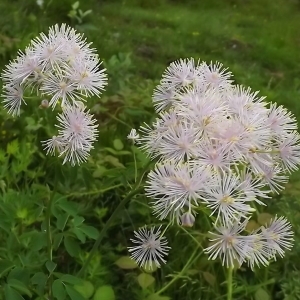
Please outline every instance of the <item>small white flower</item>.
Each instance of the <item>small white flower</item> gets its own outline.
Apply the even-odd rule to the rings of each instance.
[[[23,97],[23,90],[21,86],[19,85],[5,85],[4,88],[4,94],[1,96],[5,99],[3,100],[4,106],[4,108],[8,109],[8,113],[10,113],[14,116],[16,115],[20,115],[20,109],[22,102],[26,104]]]
[[[56,153],[60,154],[64,149],[64,142],[61,137],[53,136],[52,138],[45,141],[42,141],[43,147],[44,145],[44,150],[48,151],[46,152],[47,156],[50,152],[50,155],[55,155]]]
[[[85,107],[81,102],[76,102],[76,105],[69,106],[65,106],[62,113],[57,116],[58,123],[59,132],[58,136],[54,136],[52,139],[42,142],[45,146],[47,153],[55,154],[55,150],[59,151],[59,156],[64,156],[63,164],[69,161],[72,166],[86,161],[89,155],[90,150],[93,149],[93,144],[96,140],[98,135],[97,125],[95,125],[96,121],[89,113],[84,111]]]
[[[139,135],[136,130],[137,129],[131,129],[130,133],[127,135],[127,138],[133,142],[133,144],[139,139]]]
[[[196,66],[193,58],[189,59],[181,59],[177,61],[172,62],[168,68],[166,69],[164,73],[161,81],[161,85],[165,86],[167,89],[170,88],[177,88],[179,89],[193,83],[196,80],[199,73]]]
[[[212,179],[210,183],[206,185],[205,190],[205,195],[201,197],[203,201],[208,207],[212,209],[211,215],[216,214],[217,220],[221,219],[224,225],[229,222],[238,220],[242,217],[244,218],[255,210],[247,203],[249,199],[246,194],[242,193],[240,189],[241,182],[238,176],[232,173],[218,172]]]
[[[250,250],[246,247],[247,239],[240,234],[245,229],[248,219],[241,223],[238,220],[232,224],[229,224],[218,226],[215,225],[215,230],[219,233],[208,232],[211,236],[210,240],[212,244],[204,250],[209,255],[209,259],[215,260],[217,257],[221,258],[223,267],[225,264],[227,268],[234,267],[234,261],[236,261],[241,265],[246,259]]]
[[[161,263],[167,263],[163,256],[167,256],[170,248],[166,245],[168,244],[166,237],[162,236],[160,230],[161,226],[155,231],[155,227],[152,227],[149,231],[145,226],[134,232],[135,238],[130,240],[136,245],[132,247],[128,247],[128,250],[131,254],[132,259],[136,261],[139,266],[144,267],[148,267],[152,269],[154,263],[157,267],[161,267]]]
[[[155,169],[156,170],[149,172],[145,190],[148,197],[153,198],[152,204],[154,212],[161,220],[170,215],[172,222],[175,215],[177,218],[176,211],[181,215],[181,210],[187,210],[192,212],[194,206],[198,206],[201,193],[203,194],[204,187],[208,176],[203,167],[192,166],[187,163],[176,165],[173,161],[168,161],[163,164],[156,165]]]
[[[272,220],[271,220],[269,224],[261,228],[261,233],[263,237],[267,242],[269,247],[272,251],[273,255],[278,254],[282,257],[284,256],[284,250],[290,250],[292,247],[294,239],[293,238],[293,233],[291,229],[292,227],[290,223],[288,222],[286,218],[282,217],[276,217]]]

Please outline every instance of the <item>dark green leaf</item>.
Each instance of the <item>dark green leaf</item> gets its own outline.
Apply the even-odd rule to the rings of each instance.
[[[87,236],[91,238],[96,240],[98,237],[99,233],[97,229],[95,227],[89,226],[83,224],[77,229],[79,229]]]
[[[60,233],[55,234],[53,238],[53,249],[56,250],[57,250],[61,243],[63,238],[64,234],[60,232]]]
[[[66,292],[64,286],[64,284],[60,281],[62,280],[57,279],[53,282],[52,287],[53,295],[56,299],[60,300],[64,300],[66,297]]]
[[[5,300],[24,300],[24,299],[18,292],[8,285],[5,285],[4,290]]]
[[[47,270],[51,273],[54,271],[57,265],[57,264],[52,261],[47,261],[45,265],[46,265]]]
[[[64,199],[61,199],[58,203],[58,205],[59,207],[70,215],[72,216],[76,216],[78,212],[78,210],[76,204],[71,202]]]
[[[40,250],[47,245],[47,237],[46,232],[36,232],[32,235],[30,243],[30,249],[34,251],[38,251]]]
[[[46,286],[46,284],[48,277],[47,275],[41,272],[39,272],[35,274],[31,279],[32,284],[37,286],[36,290],[37,289],[40,293],[44,293],[43,292]]]
[[[22,294],[25,294],[29,296],[30,297],[32,297],[32,293],[31,292],[24,283],[19,280],[15,279],[9,279],[8,281],[8,285],[16,290]]]
[[[74,238],[67,236],[65,236],[64,239],[64,245],[66,250],[69,254],[70,256],[74,257],[78,257],[80,252],[80,247],[76,240]]]
[[[7,260],[0,260],[0,277],[1,277],[11,270],[14,266],[15,265],[11,262]]]
[[[79,226],[80,225],[84,222],[84,218],[80,216],[75,216],[73,220],[72,221],[75,227]]]
[[[72,228],[71,230],[82,243],[85,243],[86,239],[86,237],[84,233],[78,228],[74,227],[76,228]]]
[[[69,217],[69,214],[67,213],[61,213],[63,214],[59,214],[57,217],[56,228],[62,231],[63,231],[66,225],[67,221]]]

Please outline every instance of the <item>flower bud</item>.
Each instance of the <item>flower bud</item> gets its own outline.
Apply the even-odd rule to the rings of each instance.
[[[45,109],[49,107],[49,103],[48,100],[44,99],[43,101],[42,99],[40,106],[39,107],[43,109]]]
[[[187,227],[192,227],[194,225],[195,219],[195,218],[192,213],[188,212],[185,213],[180,217],[181,223],[182,226]]]

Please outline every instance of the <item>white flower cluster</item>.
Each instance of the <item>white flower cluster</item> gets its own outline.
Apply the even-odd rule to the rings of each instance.
[[[269,193],[281,191],[288,179],[287,174],[297,169],[300,162],[300,138],[297,132],[297,122],[291,113],[281,106],[266,103],[263,97],[259,97],[258,93],[232,83],[231,74],[219,63],[195,62],[192,58],[174,62],[167,68],[153,95],[154,106],[159,115],[152,125],[145,125],[140,128],[141,137],[136,136],[135,142],[153,159],[158,158],[155,169],[149,173],[146,188],[146,194],[153,199],[151,203],[155,215],[161,220],[170,217],[172,223],[175,219],[180,225],[193,226],[197,210],[210,208],[215,228],[220,234],[216,235],[212,245],[206,249],[212,259],[220,256],[227,266],[233,266],[234,258],[241,264],[247,260],[252,267],[256,264],[264,264],[276,254],[283,255],[283,250],[291,247],[293,240],[289,222],[282,218],[275,218],[272,223],[247,237],[238,235],[244,228],[256,204],[266,205],[262,200],[270,198]]]
[[[59,136],[45,142],[47,151],[54,155],[57,149],[60,155],[65,155],[65,162],[70,160],[73,165],[85,161],[97,134],[95,122],[82,105],[82,101],[91,96],[99,96],[107,83],[107,77],[104,69],[100,68],[101,63],[95,51],[81,34],[65,24],[50,27],[48,35],[42,33],[36,38],[31,41],[30,45],[26,48],[24,53],[20,51],[18,57],[7,65],[1,76],[4,83],[3,101],[4,105],[13,116],[20,115],[21,104],[25,102],[25,94],[34,92],[39,96],[45,98],[39,106],[44,108],[50,106],[54,109],[59,102],[64,112],[58,118],[60,131]]]

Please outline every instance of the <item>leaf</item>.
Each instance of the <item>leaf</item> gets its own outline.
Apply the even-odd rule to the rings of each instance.
[[[80,1],[75,1],[77,2],[73,3],[72,7],[74,10],[78,9],[80,3],[78,2]]]
[[[36,232],[32,235],[29,248],[34,251],[38,251],[42,249],[43,247],[47,245],[47,237],[46,232]]]
[[[212,274],[208,272],[204,272],[202,273],[205,280],[212,286],[214,286],[216,281],[216,277]]]
[[[124,269],[134,269],[138,267],[137,263],[130,257],[128,256],[122,256],[124,257],[120,257],[115,263],[119,268]]]
[[[16,291],[11,287],[9,285],[5,285],[4,290],[5,299],[8,300],[24,300],[24,298]]]
[[[76,228],[72,228],[71,230],[82,243],[85,243],[86,239],[86,236],[85,235],[79,228],[75,227]]]
[[[93,295],[94,291],[94,287],[92,283],[88,281],[84,281],[79,285],[75,285],[74,288],[77,291],[86,299],[88,299]]]
[[[154,283],[155,279],[152,275],[145,273],[141,273],[137,278],[139,285],[144,289],[145,289],[149,286]]]
[[[56,228],[62,231],[63,231],[66,225],[67,221],[69,217],[69,214],[67,213],[61,213],[63,214],[59,214],[57,217]]]
[[[116,139],[113,141],[113,145],[116,150],[121,150],[125,147],[124,146],[121,140],[120,139]]]
[[[20,281],[16,279],[12,278],[13,279],[8,280],[8,285],[16,290],[22,294],[25,294],[29,296],[30,297],[32,297],[32,293],[30,291],[23,282]]]
[[[78,285],[79,283],[79,285],[83,283],[83,280],[75,276],[69,274],[65,274],[59,279],[63,282],[69,283],[73,285]]]
[[[11,142],[7,144],[7,148],[6,152],[9,154],[16,154],[18,152],[19,148],[19,144],[17,139],[16,139]]]
[[[12,269],[7,278],[7,280],[14,279],[16,279],[20,281],[27,286],[30,284],[30,274],[29,269],[20,267],[14,267],[16,268]]]
[[[70,215],[72,216],[76,216],[78,212],[78,210],[76,204],[71,202],[64,199],[61,199],[58,203],[58,205],[59,207]]]
[[[41,272],[39,272],[35,274],[31,279],[32,284],[37,286],[37,291],[40,291],[38,292],[43,293],[43,291],[46,285],[47,279],[48,281],[48,276],[45,274]]]
[[[11,270],[15,265],[11,262],[7,260],[0,260],[0,278],[5,274]]]
[[[66,292],[63,283],[58,279],[57,279],[53,282],[52,286],[53,296],[59,300],[64,300],[66,297]]]
[[[115,296],[114,291],[111,286],[107,285],[103,285],[105,286],[102,286],[97,289],[93,298],[95,300],[115,300]]]
[[[50,261],[48,260],[45,265],[46,265],[47,270],[51,273],[54,271],[57,265],[57,264],[52,261]]]
[[[79,216],[75,216],[73,220],[72,221],[75,227],[77,227],[83,223],[85,219],[83,217]]]
[[[98,230],[94,227],[85,225],[84,224],[77,228],[79,229],[87,236],[91,238],[96,240],[98,238],[99,234]]]
[[[170,300],[170,298],[166,296],[162,296],[155,294],[153,294],[149,296],[145,299],[148,300]]]
[[[69,254],[70,256],[74,257],[78,257],[80,252],[80,247],[76,240],[71,237],[67,236],[65,236],[64,239],[64,245],[66,250]]]
[[[270,222],[273,217],[271,214],[267,213],[260,213],[257,218],[258,223],[261,225],[265,225]]]
[[[60,233],[55,234],[53,238],[53,249],[56,250],[57,250],[61,243],[63,238],[64,234],[60,232]]]
[[[269,295],[264,289],[260,288],[255,292],[255,300],[269,300],[271,299]]]
[[[72,300],[85,300],[83,296],[71,286],[70,285],[66,285],[65,287],[68,295],[69,295]]]

